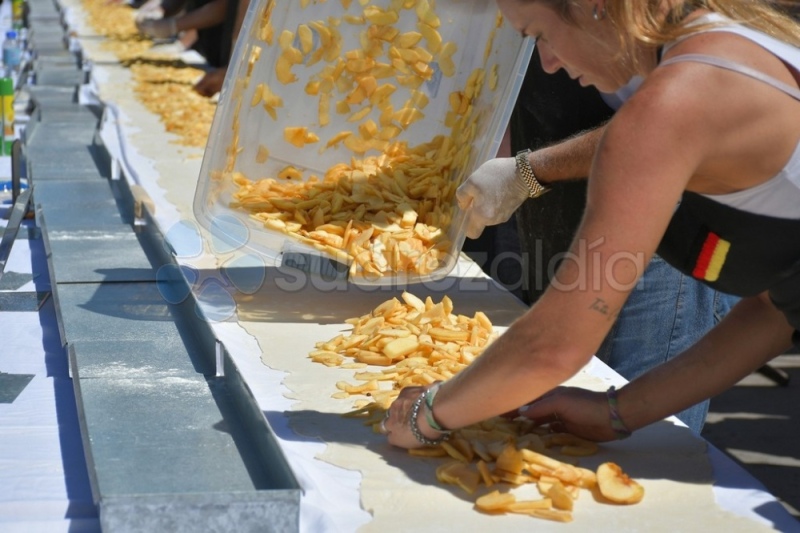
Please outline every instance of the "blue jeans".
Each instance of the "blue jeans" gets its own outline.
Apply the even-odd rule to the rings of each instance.
[[[631,380],[650,369],[676,356],[696,342],[726,314],[739,298],[718,292],[683,274],[669,265],[660,256],[654,256],[638,285],[631,294],[609,334],[597,352],[597,356],[625,378]],[[699,435],[704,424],[709,404],[708,400],[676,414],[678,418]]]

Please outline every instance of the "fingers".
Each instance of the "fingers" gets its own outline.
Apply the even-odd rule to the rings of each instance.
[[[552,398],[544,397],[518,409],[520,415],[530,419],[539,424],[551,423],[556,421],[560,421],[560,417],[558,413],[558,407]]]
[[[202,96],[211,97],[220,91],[224,82],[225,74],[227,69],[221,68],[207,73],[194,85],[193,89]]]
[[[475,239],[479,237],[487,225],[479,214],[479,210],[474,208],[474,204],[476,197],[474,188],[467,181],[456,190],[456,196],[459,208],[465,211],[466,215],[465,233],[468,238]]]
[[[459,208],[465,210],[470,208],[476,196],[476,192],[474,187],[469,181],[466,181],[456,189],[456,197]]]
[[[379,425],[379,429],[382,434],[387,435],[389,432],[388,428],[386,427],[386,423],[390,416],[391,409],[387,409],[387,410],[384,417],[380,423]]]
[[[576,387],[560,387],[548,393],[535,401],[520,409],[520,414],[539,424],[549,423],[551,429],[560,432],[567,432],[580,437],[600,442],[614,440],[616,436],[609,422],[609,412],[605,393]]]
[[[465,233],[468,238],[472,239],[476,239],[480,237],[486,227],[486,224],[480,221],[479,218],[474,211],[473,211],[468,214]]]
[[[210,88],[205,76],[201,80],[194,85],[193,88],[196,92],[202,96],[209,97],[213,95]]]
[[[420,443],[416,439],[410,429],[409,425],[411,410],[414,400],[422,393],[423,387],[408,387],[403,389],[397,399],[391,405],[381,426],[386,432],[388,442],[393,445],[404,448],[412,448],[419,447]]]
[[[467,212],[466,231],[467,237],[474,239],[480,236],[486,227],[507,221],[524,199],[509,193],[501,172],[507,171],[503,168],[505,161],[494,159],[484,164],[456,189],[456,196],[459,207]]]
[[[536,400],[518,409],[519,415],[529,418],[539,424],[558,422],[563,422],[560,417],[561,407],[561,400],[564,393],[570,388],[566,387],[558,387],[546,393]]]

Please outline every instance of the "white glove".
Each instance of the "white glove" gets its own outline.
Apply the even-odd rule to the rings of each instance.
[[[170,18],[159,19],[159,20],[147,19],[136,22],[137,30],[143,35],[151,39],[165,39],[176,36],[178,32],[176,20],[170,17]]]
[[[160,19],[164,17],[164,11],[161,5],[161,0],[148,0],[145,4],[141,5],[136,11],[135,20],[137,22],[143,21],[149,19]]]
[[[144,11],[139,11],[137,12],[134,20],[138,28],[138,24],[147,20],[158,20],[163,18],[163,10],[159,9],[156,9]]]
[[[466,236],[473,239],[478,237],[487,225],[494,225],[507,221],[521,204],[529,197],[529,189],[518,176],[516,170],[516,160],[512,157],[491,159],[483,164],[459,186],[456,192],[459,208],[467,210]]]

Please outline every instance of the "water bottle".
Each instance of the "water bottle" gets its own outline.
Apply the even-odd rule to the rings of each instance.
[[[6,36],[3,45],[2,57],[7,76],[11,76],[12,73],[16,72],[19,67],[21,61],[22,51],[16,30],[10,30],[6,32]]]

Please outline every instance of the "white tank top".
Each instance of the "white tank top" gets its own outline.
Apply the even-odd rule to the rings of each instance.
[[[778,174],[758,186],[728,194],[709,194],[703,195],[715,201],[747,212],[781,218],[800,219],[800,140],[788,162]],[[738,24],[731,23],[703,30],[701,32],[722,31],[736,34],[758,44],[795,69],[800,72],[800,49],[753,29]],[[723,58],[697,54],[686,54],[663,61],[658,67],[684,61],[700,62],[741,73],[764,82],[800,101],[800,90],[746,66]],[[696,24],[715,23],[725,23],[728,19],[718,14],[710,14],[697,19]],[[677,43],[671,43],[663,48],[665,52]]]

